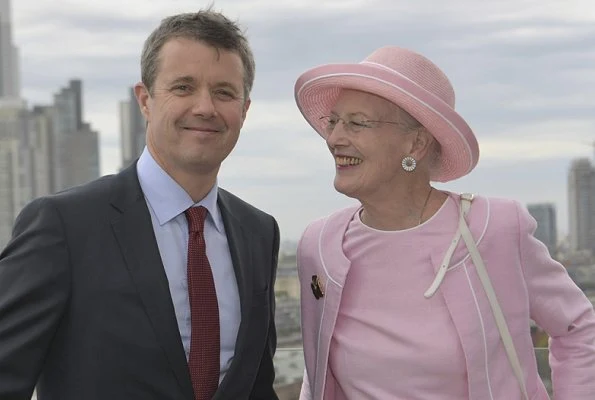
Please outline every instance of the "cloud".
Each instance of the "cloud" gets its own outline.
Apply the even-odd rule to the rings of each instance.
[[[501,0],[497,2],[479,2],[472,0],[398,2],[391,0],[285,0],[217,0],[214,5],[245,26],[254,50],[257,66],[253,102],[238,145],[221,170],[221,184],[279,217],[288,238],[296,238],[308,221],[354,201],[336,193],[332,187],[333,167],[323,140],[303,120],[293,102],[293,86],[298,74],[320,63],[360,61],[376,48],[389,43],[415,49],[435,61],[449,76],[457,94],[457,108],[477,134],[483,155],[476,172],[446,187],[517,198],[523,202],[552,199],[561,211],[565,209],[566,175],[570,159],[592,155],[593,148],[583,143],[592,141],[595,130],[595,68],[595,11],[591,0],[569,0],[563,4],[556,0]],[[21,0],[12,2],[14,38],[21,51],[23,93],[29,104],[52,102],[52,96],[73,77],[84,80],[84,116],[101,135],[102,173],[116,172],[120,166],[118,102],[128,97],[128,88],[139,79],[139,56],[144,39],[163,17],[172,13],[194,11],[201,5],[189,0],[148,2],[144,0],[88,2],[69,0]],[[560,230],[566,230],[567,218],[564,211],[559,212]]]

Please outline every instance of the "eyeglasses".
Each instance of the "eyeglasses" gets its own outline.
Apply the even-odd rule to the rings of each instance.
[[[339,122],[342,121],[344,125],[346,131],[353,133],[359,133],[367,129],[372,129],[376,128],[381,124],[388,124],[399,125],[407,128],[407,125],[401,122],[390,121],[358,119],[358,118],[345,119],[337,116],[332,115],[330,116],[323,116],[318,119],[324,124],[326,133],[329,134],[333,131]]]

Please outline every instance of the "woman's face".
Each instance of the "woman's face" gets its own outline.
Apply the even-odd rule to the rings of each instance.
[[[348,196],[360,200],[369,199],[380,194],[388,188],[392,188],[402,183],[402,178],[406,173],[401,166],[402,158],[410,154],[415,137],[403,122],[402,111],[394,104],[378,96],[354,90],[343,90],[339,96],[327,119],[327,144],[335,160],[336,172],[334,183],[336,190]]]

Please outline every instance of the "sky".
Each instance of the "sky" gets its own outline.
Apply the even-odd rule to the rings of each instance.
[[[222,166],[218,184],[278,218],[283,240],[297,240],[309,222],[356,202],[333,190],[334,164],[323,141],[302,118],[294,103],[293,89],[296,78],[307,69],[325,63],[361,61],[375,49],[388,44],[413,49],[434,61],[450,78],[457,97],[456,110],[466,119],[478,138],[481,154],[478,166],[471,174],[453,182],[435,185],[440,189],[516,199],[524,204],[548,202],[556,204],[559,232],[564,235],[568,232],[567,173],[573,158],[593,157],[595,136],[595,8],[590,0],[502,0],[487,2],[472,0],[424,0],[408,1],[386,0],[216,0],[213,7],[239,22],[245,29],[256,58],[256,76],[250,111],[235,150]],[[127,98],[129,88],[140,79],[139,57],[143,42],[163,17],[180,12],[192,12],[211,3],[192,0],[101,0],[12,0],[13,39],[20,51],[22,94],[30,105],[51,103],[53,94],[75,77],[84,81],[84,117],[100,134],[101,174],[115,173],[120,167],[118,102]]]

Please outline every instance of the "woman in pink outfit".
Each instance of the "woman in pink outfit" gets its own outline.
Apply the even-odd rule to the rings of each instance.
[[[550,360],[555,400],[595,400],[595,314],[592,305],[570,278],[564,267],[551,258],[546,247],[532,236],[537,222],[515,201],[455,194],[433,188],[431,182],[448,182],[470,173],[479,159],[478,143],[471,129],[454,108],[454,91],[446,75],[426,57],[399,47],[382,47],[360,63],[322,65],[300,75],[295,88],[296,103],[304,117],[325,140],[337,167],[334,185],[338,191],[359,201],[361,205],[344,209],[307,226],[298,247],[298,259],[302,304],[303,343],[306,364],[301,399],[328,400],[396,399],[407,400],[543,400],[549,398],[538,373],[530,332],[531,318],[550,335]]]

